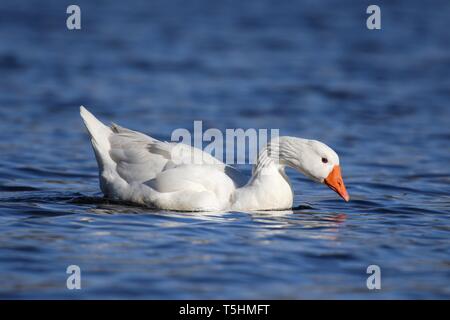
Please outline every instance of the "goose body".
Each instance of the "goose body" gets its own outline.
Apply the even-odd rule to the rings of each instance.
[[[106,197],[162,209],[186,211],[217,211],[238,210],[242,211],[291,209],[293,202],[293,190],[284,169],[288,166],[296,169],[317,182],[325,183],[347,201],[349,198],[341,177],[338,156],[333,150],[321,142],[293,137],[279,137],[270,141],[260,153],[250,178],[203,151],[184,144],[163,142],[139,132],[127,129],[114,124],[108,128],[83,107],[80,107],[80,114],[89,133],[99,169],[100,188]],[[200,163],[192,159],[201,159]],[[278,156],[274,158],[275,150]]]

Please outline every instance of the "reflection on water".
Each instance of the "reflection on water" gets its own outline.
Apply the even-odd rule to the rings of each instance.
[[[0,298],[449,298],[450,175],[449,171],[450,111],[450,34],[447,26],[450,3],[444,0],[436,2],[436,7],[417,1],[391,1],[382,4],[382,30],[376,33],[365,29],[364,8],[351,1],[340,1],[339,7],[311,2],[246,1],[232,4],[198,0],[187,6],[176,1],[135,1],[130,5],[79,0],[83,18],[81,32],[68,32],[60,22],[61,8],[55,2],[45,1],[45,10],[36,11],[32,1],[15,5],[0,1],[0,133]],[[292,170],[288,172],[295,191],[295,209],[288,211],[190,213],[158,211],[104,199],[99,192],[96,162],[77,111],[80,104],[88,106],[99,117],[167,140],[174,128],[192,128],[193,120],[202,120],[205,128],[252,128],[280,129],[280,134],[314,138],[326,142],[340,153],[343,175],[352,200],[346,204],[325,186],[312,183]],[[382,290],[376,293],[366,289],[366,268],[375,263],[382,269]],[[81,292],[65,289],[67,265],[78,264],[83,274]]]

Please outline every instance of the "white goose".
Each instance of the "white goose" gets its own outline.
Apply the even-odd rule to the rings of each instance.
[[[249,181],[240,173],[207,153],[184,144],[163,142],[141,133],[124,128],[114,124],[110,127],[106,126],[81,105],[80,114],[89,132],[99,169],[100,187],[106,197],[168,210],[199,211],[214,211],[237,210],[242,211],[291,209],[293,202],[293,190],[284,170],[286,166],[293,168],[315,181],[327,185],[346,201],[350,200],[342,179],[338,155],[329,147],[318,141],[285,136],[272,139],[260,153]],[[200,154],[203,164],[190,163],[191,154]]]

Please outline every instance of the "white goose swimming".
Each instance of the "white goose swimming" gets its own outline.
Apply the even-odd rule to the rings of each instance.
[[[285,136],[272,139],[261,151],[253,168],[252,178],[246,182],[246,177],[209,154],[184,144],[163,142],[141,133],[124,128],[114,124],[108,128],[81,105],[80,114],[89,133],[99,169],[100,187],[106,197],[167,210],[194,211],[219,211],[234,210],[245,211],[290,209],[293,204],[293,190],[284,170],[286,166],[296,169],[314,181],[326,184],[346,201],[350,200],[341,175],[338,155],[328,146],[318,141]],[[199,164],[188,161],[193,153],[201,156],[203,163]]]

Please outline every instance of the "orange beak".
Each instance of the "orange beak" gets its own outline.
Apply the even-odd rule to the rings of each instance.
[[[325,180],[324,181],[325,184],[337,193],[347,202],[350,200],[349,194],[347,192],[342,178],[340,166],[336,165]]]

